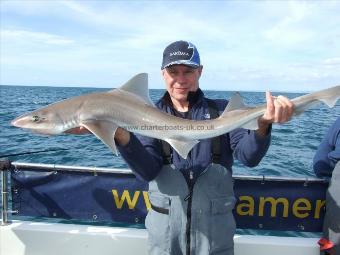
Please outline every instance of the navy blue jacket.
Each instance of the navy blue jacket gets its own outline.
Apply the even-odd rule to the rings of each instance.
[[[313,166],[315,174],[319,177],[331,177],[333,169],[337,163],[340,159],[340,117],[335,121],[335,122],[329,129],[319,146],[314,158],[313,162]]]
[[[267,152],[271,138],[271,134],[270,129],[267,136],[263,137],[256,135],[254,131],[246,130],[240,128],[221,136],[221,151],[220,164],[224,166],[232,172],[233,159],[234,157],[245,165],[251,167],[256,166]],[[137,136],[131,133],[131,137],[129,143],[125,146],[118,146],[119,151],[129,166],[138,176],[147,181],[153,180],[158,174],[162,168],[163,164],[162,149],[161,140],[143,136]],[[181,158],[174,150],[172,153],[173,163],[178,170],[182,171],[183,175],[188,179],[189,171],[193,171],[195,179],[212,161],[211,156],[211,145],[212,139],[204,139],[193,148],[186,159]],[[199,89],[189,100],[189,113],[183,117],[196,120],[202,120],[210,118],[209,110],[207,102],[202,91]],[[165,112],[178,116],[178,112],[173,107],[168,92],[156,103],[157,108]],[[220,99],[215,101],[220,115],[224,110],[229,101]]]

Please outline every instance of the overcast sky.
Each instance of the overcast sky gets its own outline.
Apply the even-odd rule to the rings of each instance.
[[[340,84],[340,1],[99,1],[59,1],[55,0],[33,1],[17,1],[1,0],[1,25],[0,84],[5,85],[31,85],[97,87],[118,87],[135,74],[142,72],[148,72],[150,88],[163,88],[164,84],[160,75],[160,68],[163,49],[171,42],[182,39],[190,41],[198,47],[204,67],[200,84],[201,88],[215,90],[261,91],[265,90],[280,91],[313,91]]]

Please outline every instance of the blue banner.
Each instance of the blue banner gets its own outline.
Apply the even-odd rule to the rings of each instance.
[[[133,174],[95,173],[86,173],[62,171],[55,171],[49,172],[37,170],[33,171],[16,170],[11,170],[11,179],[12,201],[13,210],[17,210],[19,216],[45,217],[62,219],[83,220],[94,222],[103,222],[133,224],[143,224],[146,213],[150,206],[147,190],[148,190],[148,183],[138,180]],[[238,200],[234,212],[238,228],[249,229],[284,230],[316,232],[321,231],[325,207],[325,194],[327,187],[327,183],[319,182],[264,180],[266,181],[236,178],[234,183],[235,195]]]
[[[321,232],[325,210],[325,196],[328,185],[327,183],[319,182],[291,181],[265,180],[266,181],[252,180],[235,180],[235,195],[238,200],[236,205],[234,214],[236,218],[238,228],[262,229],[271,230],[284,230],[314,232]]]

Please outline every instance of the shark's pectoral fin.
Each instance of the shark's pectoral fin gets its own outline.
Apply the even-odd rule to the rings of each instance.
[[[105,144],[111,149],[114,154],[118,155],[118,152],[115,144],[114,137],[116,131],[118,127],[117,125],[111,122],[105,121],[91,120],[89,121],[84,122],[80,125],[85,127],[90,131]]]
[[[165,139],[165,141],[169,143],[178,154],[184,159],[186,159],[188,154],[191,150],[199,141],[197,140],[183,140],[169,139]]]

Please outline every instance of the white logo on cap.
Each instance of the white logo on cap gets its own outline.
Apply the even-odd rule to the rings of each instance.
[[[170,53],[170,57],[173,56],[179,55],[182,56],[189,56],[189,53],[180,51],[176,51],[178,52],[172,52]]]

